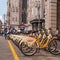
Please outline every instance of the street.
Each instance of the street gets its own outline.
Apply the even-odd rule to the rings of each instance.
[[[4,37],[0,36],[0,60],[13,60],[12,54],[10,48],[9,48],[7,40],[4,39]]]
[[[42,50],[40,50],[40,52],[35,54],[34,56],[24,56],[16,45],[11,41],[10,40],[5,40],[4,37],[0,36],[0,60],[60,60],[60,55],[53,55],[50,53],[46,51]],[[13,52],[12,52],[10,47],[8,41],[10,41],[10,42],[14,49],[16,54],[17,54],[18,58],[19,59],[15,59],[14,55],[13,57]]]

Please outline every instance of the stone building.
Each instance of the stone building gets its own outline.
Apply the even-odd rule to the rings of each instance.
[[[22,14],[22,0],[8,0],[7,3],[7,21],[8,25],[7,23],[8,26],[14,26],[17,30],[18,26],[21,24],[22,16],[21,18]]]
[[[45,18],[44,14],[45,12],[45,7],[44,0],[28,0],[27,3],[28,1],[27,6],[28,6],[27,9],[27,20],[29,25],[31,21],[36,20],[42,19],[41,20]],[[39,21],[36,21],[36,25],[34,22],[33,26],[38,27],[37,28],[39,31],[40,26],[39,28],[40,23],[37,22]],[[35,28],[33,27],[32,28],[35,30]],[[31,27],[30,26],[30,28],[31,28]]]
[[[2,31],[2,21],[0,19],[0,34]]]
[[[16,28],[17,30],[18,26],[21,26],[19,25],[23,23],[24,24],[28,23],[27,22],[27,0],[8,0],[7,3],[7,24],[8,26],[12,26]]]
[[[22,24],[27,24],[30,30],[31,28],[30,21],[32,21],[34,19],[39,19],[38,14],[37,4],[40,4],[40,10],[39,15],[40,13],[40,18],[44,18],[43,15],[44,9],[43,2],[45,1],[41,0],[15,0],[11,1],[13,0],[8,0],[7,3],[7,26],[12,26],[17,27],[21,24],[24,23]]]
[[[45,0],[45,26],[48,30],[48,28],[53,28],[51,29],[56,30],[57,26],[57,0]]]
[[[60,32],[60,11],[59,13],[60,9],[60,0],[45,0],[45,26],[48,30],[48,28],[52,28],[54,30],[58,29]]]
[[[28,6],[27,11],[27,20],[29,20],[28,23],[30,23],[30,21],[34,19],[38,19],[39,18],[38,15],[38,3],[40,6],[40,10],[39,15],[40,13],[40,18],[44,18],[44,7],[45,9],[43,2],[44,4],[44,0],[28,0],[27,3],[28,1],[27,6]]]
[[[0,30],[2,27],[2,21],[0,19]]]
[[[60,0],[15,0],[11,1],[13,0],[8,0],[7,5],[7,18],[8,22],[7,20],[9,26],[10,25],[16,26],[20,25],[22,23],[30,25],[27,27],[30,27],[29,29],[31,29],[31,28],[30,21],[31,21],[35,19],[45,19],[45,28],[47,29],[52,28],[54,30],[59,29],[60,31]],[[38,5],[40,9],[39,8],[39,13],[38,10]],[[39,18],[39,16],[40,16],[40,17]]]
[[[40,1],[40,19],[43,19],[44,17],[45,21],[45,28],[47,29],[52,28],[53,32],[54,31],[57,29],[59,29],[60,31],[60,11],[59,13],[60,9],[60,0],[32,0],[28,0],[28,7],[27,11],[28,13],[27,20],[29,20],[28,23],[32,20],[38,18],[38,11],[36,5],[38,4],[35,2],[39,2]]]

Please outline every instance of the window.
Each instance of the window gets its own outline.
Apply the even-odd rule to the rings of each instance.
[[[12,12],[15,12],[14,7],[13,5],[12,8]]]
[[[44,0],[46,1],[48,0]]]
[[[16,6],[16,12],[18,12],[18,8]]]
[[[45,19],[45,15],[46,13],[44,8],[44,10],[43,14],[44,12],[43,16]]]

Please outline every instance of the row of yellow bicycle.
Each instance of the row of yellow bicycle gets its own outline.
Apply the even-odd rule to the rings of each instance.
[[[60,52],[56,51],[57,47],[57,39],[56,41],[52,34],[50,30],[48,30],[48,34],[46,34],[46,33],[43,29],[38,36],[36,32],[32,34],[36,36],[32,36],[37,40],[34,42],[35,43],[30,46],[26,43],[22,42],[20,46],[21,51],[24,55],[29,56],[30,56],[34,55],[37,51],[39,48],[39,50],[42,49],[46,49],[47,48],[49,52],[55,55],[60,54],[58,53]]]
[[[56,41],[53,35],[52,36],[51,30],[48,30],[47,32],[43,30],[41,31],[40,31],[39,35],[37,32],[33,32],[33,33],[27,36],[25,35],[19,35],[21,36],[17,35],[10,35],[10,37],[14,43],[18,46],[22,53],[26,56],[31,56],[33,55],[38,51],[36,50],[45,49],[47,48],[47,50],[51,53],[55,55],[59,54],[60,53],[56,51],[57,47],[57,39]]]

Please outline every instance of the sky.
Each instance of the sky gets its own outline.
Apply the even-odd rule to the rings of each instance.
[[[2,18],[3,14],[6,14],[7,4],[7,0],[0,0],[0,21],[1,19],[3,23],[3,16]]]

